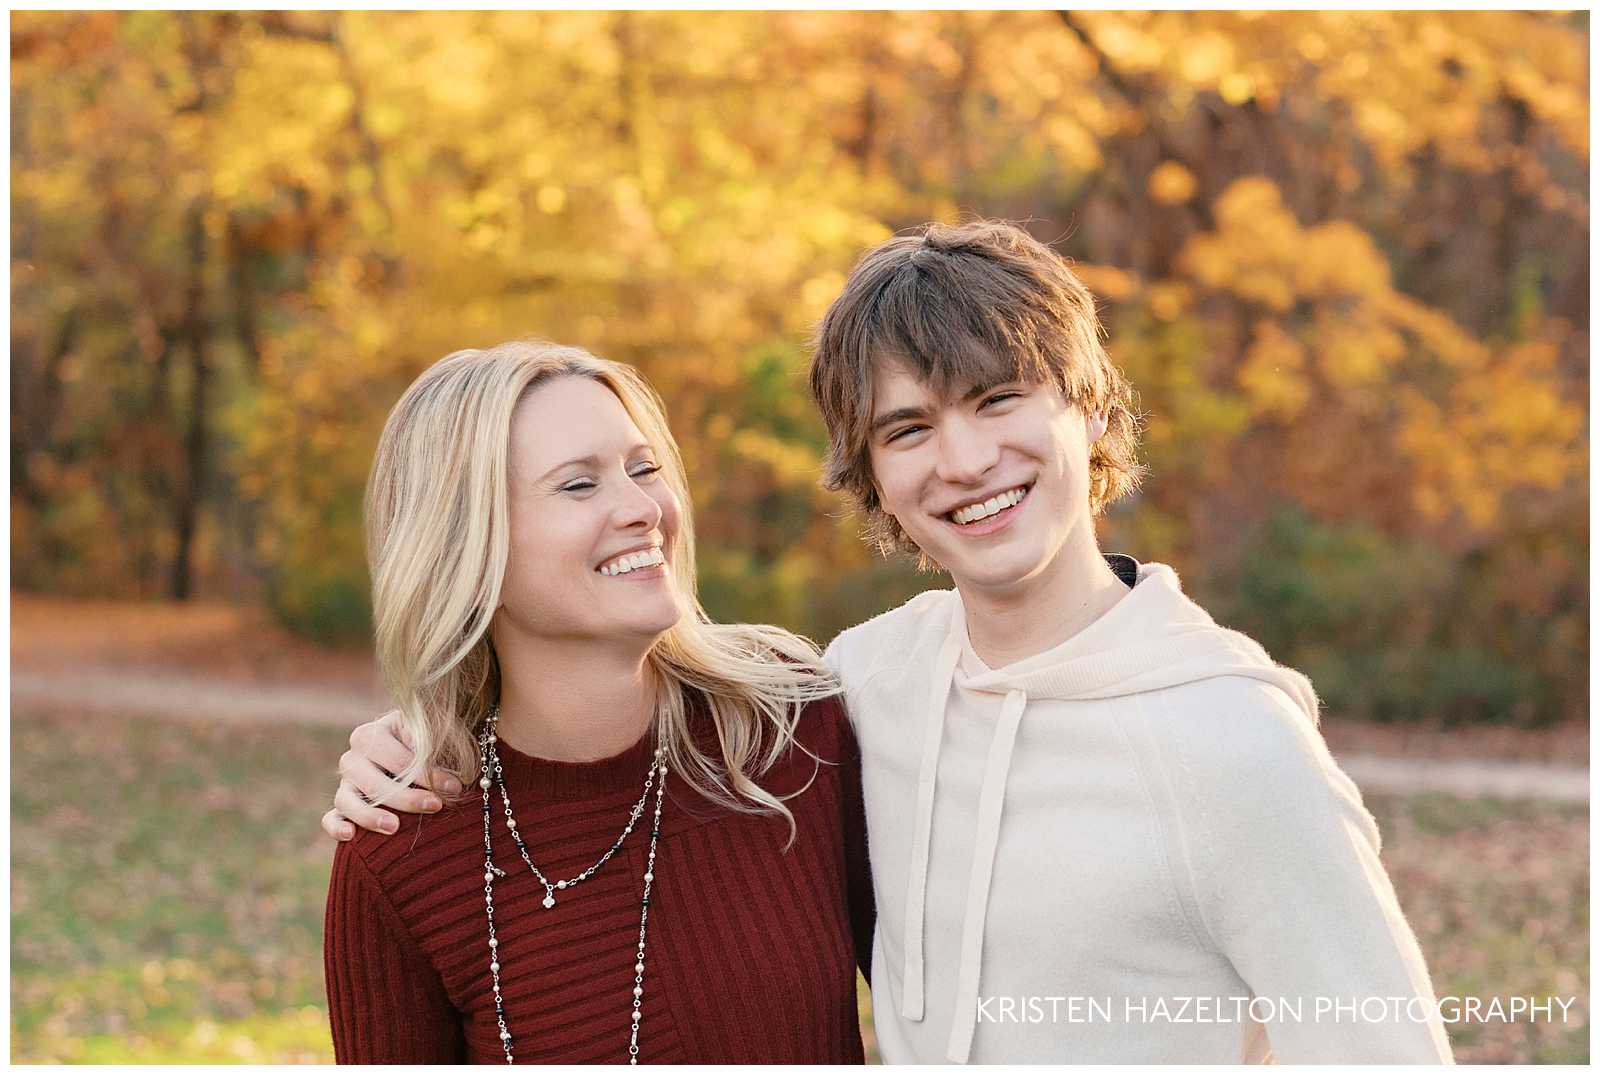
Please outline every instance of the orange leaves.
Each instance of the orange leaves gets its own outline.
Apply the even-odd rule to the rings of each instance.
[[[1287,311],[1296,301],[1372,296],[1389,290],[1389,264],[1367,235],[1352,224],[1338,221],[1303,229],[1284,205],[1276,185],[1264,178],[1246,178],[1233,183],[1216,202],[1217,232],[1192,239],[1180,256],[1180,265],[1205,286],[1227,291],[1278,312]]]
[[[1484,370],[1455,384],[1443,405],[1410,388],[1402,388],[1399,397],[1405,420],[1398,437],[1414,471],[1418,507],[1433,518],[1442,518],[1452,506],[1461,509],[1474,526],[1490,526],[1513,488],[1553,489],[1583,476],[1586,458],[1583,436],[1584,412],[1581,402],[1563,397],[1554,378],[1558,349],[1549,341],[1532,341],[1512,346],[1495,355]]]
[[[1392,379],[1394,366],[1407,354],[1406,343],[1400,333],[1377,317],[1369,305],[1345,309],[1329,306],[1318,309],[1306,334],[1314,341],[1320,369],[1332,385],[1341,388],[1382,387]],[[1357,405],[1362,397],[1353,395],[1350,402]]]
[[[1572,278],[1587,257],[1588,31],[1582,16],[1541,12],[688,12],[18,14],[13,21],[14,354],[35,371],[69,307],[94,312],[62,375],[64,434],[42,473],[73,497],[56,532],[24,520],[20,547],[100,541],[90,520],[119,498],[129,545],[160,549],[164,506],[122,464],[131,442],[152,458],[179,442],[147,391],[186,291],[180,225],[187,198],[206,197],[213,254],[237,244],[244,258],[209,262],[206,297],[227,431],[217,483],[261,512],[255,551],[281,573],[314,568],[361,580],[352,520],[378,421],[419,368],[454,348],[534,333],[637,363],[661,388],[696,467],[694,493],[732,542],[783,544],[785,553],[729,559],[728,580],[780,567],[793,580],[843,554],[809,527],[817,436],[797,366],[757,387],[744,358],[777,341],[795,352],[864,248],[927,218],[1018,217],[1073,258],[1106,314],[1112,353],[1142,391],[1154,474],[1138,512],[1152,540],[1206,557],[1205,515],[1288,495],[1329,514],[1356,502],[1382,527],[1412,525],[1417,504],[1489,541],[1499,506],[1529,488],[1577,489],[1583,430],[1571,403],[1584,377],[1576,339],[1528,348],[1559,317],[1580,327],[1587,314]],[[258,340],[246,365],[231,304],[238,283],[253,287]],[[191,71],[185,32],[215,51],[207,71]],[[771,616],[748,588],[737,615]]]
[[[1488,349],[1452,321],[1449,316],[1398,292],[1391,291],[1375,297],[1375,304],[1384,318],[1403,329],[1414,338],[1424,351],[1437,360],[1451,366],[1470,369],[1485,365],[1489,356]]]
[[[1189,200],[1195,193],[1197,186],[1196,179],[1191,171],[1178,162],[1166,160],[1153,169],[1147,182],[1148,191],[1153,199],[1164,204],[1178,204]]]
[[[1141,283],[1135,275],[1115,266],[1101,265],[1073,264],[1072,270],[1099,300],[1117,303],[1128,301],[1137,293]]]
[[[1312,406],[1325,428],[1360,429],[1391,440],[1397,457],[1386,454],[1377,441],[1369,463],[1345,457],[1346,477],[1364,465],[1387,470],[1401,481],[1422,517],[1439,522],[1454,514],[1476,529],[1492,528],[1497,513],[1518,488],[1558,489],[1582,476],[1583,408],[1561,394],[1557,344],[1548,338],[1492,347],[1477,339],[1446,314],[1394,289],[1387,260],[1367,232],[1344,220],[1302,228],[1270,180],[1254,178],[1234,182],[1216,203],[1217,230],[1190,240],[1178,262],[1180,271],[1214,299],[1219,296],[1251,315],[1249,337],[1238,342],[1233,379],[1256,414],[1282,424],[1301,420]],[[1295,453],[1302,465],[1320,467],[1320,446]],[[1148,306],[1157,287],[1142,289]]]
[[[1254,338],[1238,371],[1238,383],[1260,411],[1274,415],[1285,421],[1294,419],[1310,398],[1312,389],[1306,379],[1307,354],[1304,345],[1283,330],[1271,319],[1257,321]]]
[[[1292,305],[1296,296],[1291,274],[1301,251],[1300,228],[1283,206],[1276,186],[1264,178],[1237,180],[1218,200],[1214,209],[1218,225],[1216,233],[1194,237],[1179,256],[1179,265],[1201,285],[1234,293],[1245,300],[1282,313]]]

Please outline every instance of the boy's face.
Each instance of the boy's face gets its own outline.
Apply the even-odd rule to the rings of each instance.
[[[1092,526],[1089,498],[1089,444],[1104,431],[1104,420],[1087,419],[1053,384],[1031,385],[1022,382],[977,386],[957,386],[949,399],[939,399],[931,387],[898,362],[883,361],[875,370],[870,459],[881,505],[924,552],[952,575],[959,588],[1006,593],[1025,586],[1051,566],[1076,528]]]

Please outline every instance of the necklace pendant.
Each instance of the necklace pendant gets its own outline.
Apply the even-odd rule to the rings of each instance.
[[[555,906],[556,902],[553,892],[547,890],[546,896],[542,902],[543,907],[547,909],[553,908]]]

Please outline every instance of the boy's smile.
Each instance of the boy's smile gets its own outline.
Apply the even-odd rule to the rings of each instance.
[[[1008,525],[1021,509],[1023,502],[1032,488],[1031,484],[1017,486],[996,495],[987,497],[981,494],[959,507],[941,515],[966,537],[994,533]]]

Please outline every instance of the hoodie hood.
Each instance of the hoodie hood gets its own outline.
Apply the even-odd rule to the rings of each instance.
[[[1306,676],[1273,662],[1261,645],[1243,634],[1220,626],[1184,594],[1173,568],[1157,563],[1138,565],[1125,556],[1107,555],[1108,563],[1125,579],[1131,571],[1136,579],[1130,592],[1093,623],[1055,648],[1000,669],[988,669],[970,648],[963,605],[957,595],[933,671],[926,713],[906,905],[903,984],[899,1014],[916,1022],[923,1017],[923,928],[934,797],[945,717],[953,687],[996,695],[998,713],[987,756],[976,816],[976,831],[963,926],[954,1020],[946,1057],[957,1064],[967,1062],[976,1024],[982,949],[990,886],[1011,759],[1019,727],[1030,699],[1090,702],[1173,688],[1216,677],[1241,676],[1280,688],[1314,726],[1318,720],[1318,701]]]

